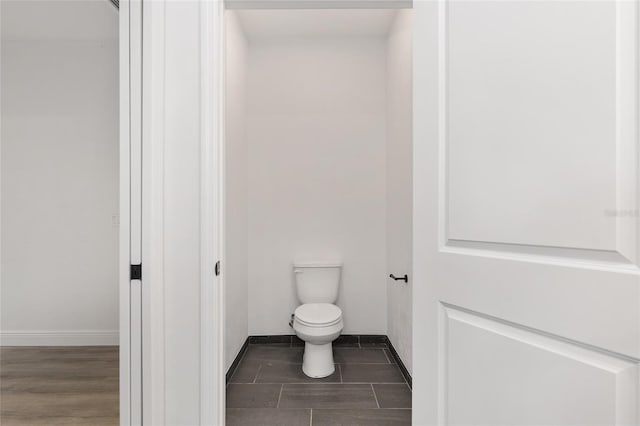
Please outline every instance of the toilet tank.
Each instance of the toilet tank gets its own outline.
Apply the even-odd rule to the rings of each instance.
[[[299,301],[303,304],[310,303],[335,303],[338,297],[339,288],[342,264],[337,262],[296,262],[293,266],[296,288]]]

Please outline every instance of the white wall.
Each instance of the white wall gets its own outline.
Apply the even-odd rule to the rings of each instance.
[[[225,368],[228,369],[241,348],[248,335],[248,269],[247,202],[248,190],[247,177],[246,99],[247,42],[235,12],[225,11],[226,33],[226,60],[225,81],[226,87],[225,100],[226,104],[225,119],[225,229],[226,236],[223,261],[224,269],[225,301]]]
[[[387,296],[388,337],[408,370],[412,372],[412,198],[412,17],[411,10],[399,10],[390,30],[387,49],[387,222],[387,260],[388,274],[400,275],[409,274],[409,283],[389,280]]]
[[[250,41],[248,72],[249,268],[249,335],[291,334],[292,330],[288,325],[290,315],[298,304],[293,281],[292,264],[293,259],[341,259],[344,265],[338,305],[343,309],[345,324],[344,333],[387,334],[386,310],[387,284],[386,278],[385,203],[386,40],[382,37],[305,37],[277,37]]]
[[[3,344],[117,344],[118,314],[118,228],[117,224],[118,204],[118,13],[109,3],[85,2],[73,6],[78,14],[88,18],[99,17],[92,32],[72,32],[63,17],[51,12],[71,7],[63,4],[31,2],[3,2],[2,19],[2,134],[1,186],[2,194],[2,283],[1,328]]]

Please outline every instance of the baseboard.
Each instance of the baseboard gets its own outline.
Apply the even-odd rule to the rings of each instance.
[[[298,337],[293,335],[261,335],[259,336],[249,336],[247,339],[250,344],[281,344],[290,345],[293,337]]]
[[[41,330],[39,331],[4,331],[0,332],[0,346],[115,346],[119,345],[119,331],[57,331]]]
[[[387,336],[386,335],[387,344],[389,351],[393,357],[400,369],[409,387],[412,388],[412,377],[408,370],[402,361],[399,355]]]
[[[412,377],[393,346],[387,335],[341,335],[333,342],[334,346],[363,347],[375,347],[386,346],[408,384],[412,389]],[[248,336],[226,374],[226,382],[227,384],[237,368],[247,349],[250,344],[270,344],[282,346],[301,346],[305,343],[294,335],[265,335],[261,336]]]
[[[387,336],[383,335],[362,335],[342,334],[333,343],[334,346],[361,346],[363,347],[379,345],[386,345],[388,340]],[[275,344],[282,345],[303,346],[304,342],[295,335],[261,335],[257,336],[249,336],[249,344]]]
[[[250,337],[248,337],[243,344],[234,360],[228,370],[226,374],[226,384],[228,384],[231,378],[235,372],[247,349],[249,345],[250,341]]]

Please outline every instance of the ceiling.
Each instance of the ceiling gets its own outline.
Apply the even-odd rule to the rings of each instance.
[[[118,39],[118,11],[110,1],[106,0],[0,0],[1,16],[1,35],[3,40],[68,40],[81,41],[114,40]]]
[[[269,9],[267,10],[237,10],[227,13],[236,13],[246,36],[251,40],[258,38],[291,37],[346,36],[386,36],[397,11],[392,9]]]
[[[107,0],[0,0],[1,16],[1,35],[3,40],[116,40],[118,36],[118,10]],[[386,36],[396,12],[394,9],[260,9],[256,10],[236,10],[231,13],[237,13],[247,38],[285,37],[289,36],[302,37],[333,36]]]

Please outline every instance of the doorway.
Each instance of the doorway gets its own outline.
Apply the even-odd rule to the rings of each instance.
[[[411,424],[411,299],[412,136],[411,9],[295,9],[261,10],[226,10],[225,23],[225,93],[223,277],[225,296],[225,356],[227,425],[244,424]],[[292,325],[300,299],[293,265],[309,264],[341,267],[336,305],[345,324],[340,336],[332,342],[334,373],[322,378],[310,378],[302,372],[306,343]]]
[[[117,1],[47,1],[2,1],[2,316],[0,333],[2,424],[65,424],[78,423],[106,425],[137,423],[130,416],[130,384],[130,352],[136,353],[136,334],[131,342],[130,322],[135,323],[139,305],[130,310],[130,267],[131,229],[141,227],[130,223],[131,205],[140,203],[131,189],[142,164],[130,161],[132,136],[121,138],[122,112],[127,117],[129,99],[121,90],[121,68],[131,72],[121,52],[122,30]]]

